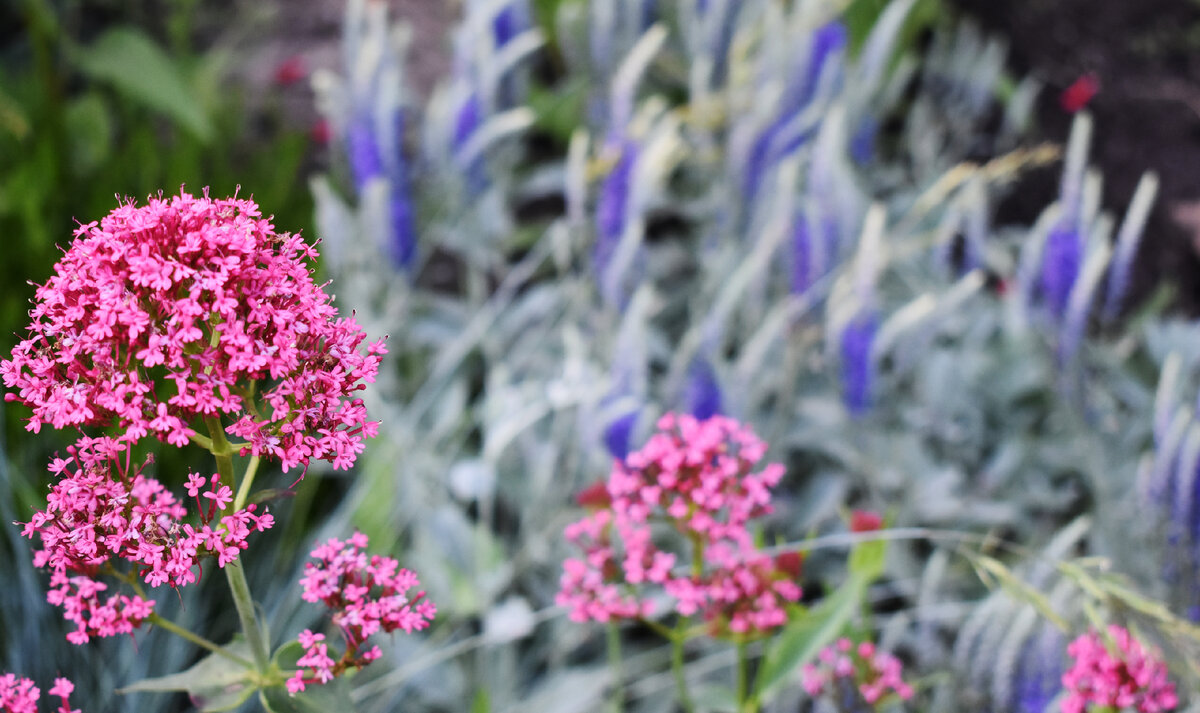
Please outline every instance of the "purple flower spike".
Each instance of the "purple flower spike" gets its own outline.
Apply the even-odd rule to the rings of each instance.
[[[865,413],[872,404],[872,393],[874,376],[871,353],[878,326],[878,317],[874,310],[867,309],[860,312],[844,329],[841,336],[841,348],[843,395],[845,405],[852,416],[857,418]]]
[[[355,187],[360,193],[371,180],[384,174],[383,159],[370,117],[360,112],[352,118],[347,129],[346,146]]]
[[[861,166],[869,165],[874,161],[876,150],[876,139],[878,134],[879,122],[874,116],[866,115],[860,122],[850,141],[850,154],[855,163]]]
[[[1072,288],[1081,268],[1083,247],[1081,234],[1072,226],[1060,222],[1050,233],[1045,244],[1040,281],[1041,295],[1055,317],[1060,317],[1065,313]]]
[[[477,93],[472,92],[459,108],[455,118],[455,128],[453,142],[455,151],[460,151],[478,128],[481,122],[482,112],[482,107]]]
[[[622,143],[620,156],[616,164],[603,182],[597,202],[596,215],[597,240],[594,250],[594,262],[597,276],[602,277],[607,271],[623,234],[627,223],[632,175],[638,156],[637,146],[631,141],[626,140]]]
[[[713,416],[722,414],[722,396],[715,372],[707,360],[702,357],[698,357],[689,369],[688,382],[686,387],[685,400],[689,412],[699,420],[705,420]]]
[[[631,436],[639,414],[637,409],[616,417],[608,424],[604,432],[604,442],[611,455],[615,458],[623,461],[629,453]]]
[[[848,31],[840,21],[833,21],[818,29],[814,35],[811,54],[801,83],[793,85],[795,94],[789,105],[795,112],[809,103],[813,98],[826,63],[835,54],[844,50],[848,43]]]
[[[493,36],[496,47],[503,47],[521,31],[520,20],[518,16],[518,10],[515,6],[510,4],[493,17],[492,26]]]
[[[1014,677],[1013,688],[1015,697],[1013,708],[1017,713],[1044,713],[1051,709],[1050,704],[1062,690],[1061,676],[1066,670],[1064,655],[1067,643],[1065,636],[1056,627],[1046,624],[1025,643]]]
[[[813,269],[813,240],[806,216],[802,214],[796,217],[793,235],[792,292],[796,294],[803,294],[810,288],[814,280]]]

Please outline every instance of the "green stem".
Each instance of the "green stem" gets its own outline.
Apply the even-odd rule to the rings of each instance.
[[[227,439],[219,417],[213,416],[205,416],[204,420],[210,434],[211,442],[210,451],[216,459],[218,472],[222,483],[232,486],[236,485],[232,457],[233,451]]]
[[[682,631],[677,627],[675,634],[671,639],[672,651],[672,670],[676,684],[678,701],[685,713],[693,713],[693,704],[688,691],[686,679],[684,673],[684,648],[685,638]]]
[[[240,511],[244,507],[249,495],[251,486],[254,480],[260,461],[259,456],[252,456],[248,463],[237,492],[233,505],[234,512]]]
[[[235,560],[224,567],[224,568],[244,635],[251,649],[258,671],[265,674],[269,664],[269,652],[258,623],[253,602],[240,560]]]
[[[265,674],[269,664],[269,650],[259,627],[254,604],[240,559],[235,560],[224,567],[243,633],[251,649],[258,671]],[[236,485],[232,456],[233,452],[218,416],[205,416],[205,422],[210,434],[213,446],[210,450],[216,459],[218,473],[223,484]],[[257,458],[248,467],[243,486],[252,479],[257,466]],[[243,488],[239,487],[239,497],[243,496]]]
[[[248,668],[251,668],[254,664],[223,647],[188,630],[169,620],[162,617],[156,613],[152,613],[146,620],[150,624],[168,631],[194,644]]]
[[[622,713],[625,694],[623,683],[621,646],[619,628],[616,622],[609,622],[607,629],[607,650],[609,662],[612,668],[613,682],[612,700],[614,713]]]
[[[736,644],[737,659],[736,668],[736,697],[739,713],[756,713],[758,707],[757,702],[749,693],[748,680],[748,662],[747,649],[748,645],[746,641],[742,640]]]

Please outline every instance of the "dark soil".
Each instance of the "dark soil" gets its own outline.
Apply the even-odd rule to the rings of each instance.
[[[1143,172],[1156,171],[1162,182],[1135,273],[1134,297],[1145,296],[1166,279],[1179,282],[1179,304],[1189,315],[1200,315],[1200,23],[1200,0],[954,0],[968,15],[976,18],[988,32],[1006,37],[1010,43],[1010,68],[1020,76],[1033,76],[1045,85],[1037,109],[1039,138],[1065,143],[1072,117],[1058,102],[1062,91],[1088,72],[1099,80],[1099,91],[1087,106],[1096,120],[1091,160],[1104,176],[1104,207],[1120,218]],[[1029,223],[1054,194],[1059,168],[1055,167],[1031,174],[1000,207],[999,221]]]

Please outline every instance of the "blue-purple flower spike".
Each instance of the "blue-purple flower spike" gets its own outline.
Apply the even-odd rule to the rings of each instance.
[[[685,402],[687,410],[698,419],[703,420],[722,413],[722,394],[713,368],[705,358],[697,357],[693,362],[689,370],[685,396]]]
[[[867,115],[862,118],[850,140],[849,153],[857,165],[864,166],[871,164],[875,160],[876,146],[876,139],[878,134],[879,124],[878,120],[872,115]]]
[[[384,174],[383,158],[381,154],[371,117],[366,112],[357,112],[351,119],[347,128],[346,149],[356,190],[360,193],[371,180]]]
[[[394,264],[401,270],[407,270],[411,268],[416,256],[417,233],[414,207],[411,194],[409,171],[409,163],[404,155],[402,147],[398,146],[395,155],[391,157],[388,173],[389,187],[389,202],[391,237],[389,252]],[[403,111],[396,111],[394,118],[395,135],[398,142],[402,144],[405,131],[405,116]]]
[[[596,273],[600,280],[600,284],[608,284],[602,276],[607,272],[627,224],[632,174],[637,161],[638,151],[636,144],[630,140],[623,140],[620,145],[620,154],[616,163],[602,184],[597,202],[596,213],[596,242],[593,255]]]
[[[793,233],[792,292],[796,294],[803,294],[811,287],[813,280],[813,237],[806,217],[801,214],[796,217]]]
[[[613,419],[606,427],[604,433],[604,441],[608,450],[613,457],[623,461],[630,451],[630,443],[632,432],[638,417],[638,410],[632,410]]]
[[[1064,658],[1067,642],[1065,637],[1054,625],[1044,624],[1026,643],[1019,659],[1012,686],[1014,699],[1011,709],[1018,713],[1045,713],[1051,709],[1050,704],[1062,690],[1061,678],[1066,669]]]
[[[785,108],[789,113],[799,111],[813,99],[826,64],[832,56],[844,50],[848,43],[848,32],[846,26],[838,20],[825,24],[814,33],[811,54],[804,73],[795,77],[803,81],[793,82]]]
[[[1051,231],[1046,241],[1043,254],[1040,278],[1040,288],[1042,299],[1056,317],[1062,317],[1066,311],[1071,291],[1079,274],[1083,255],[1083,238],[1076,226],[1070,221],[1060,221]]]
[[[872,347],[878,327],[878,317],[874,309],[864,309],[849,322],[843,330],[840,338],[844,405],[853,417],[859,417],[871,408],[874,376],[874,370],[872,360]]]
[[[793,76],[775,119],[768,125],[754,142],[747,160],[743,188],[744,198],[751,202],[757,194],[767,170],[779,160],[795,151],[812,137],[814,130],[804,131],[791,136],[784,136],[784,131],[795,117],[813,100],[824,68],[831,57],[846,47],[848,36],[845,26],[840,21],[833,21],[817,29],[813,36],[812,49],[800,72]]]

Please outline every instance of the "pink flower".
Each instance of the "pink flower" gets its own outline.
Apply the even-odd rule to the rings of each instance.
[[[1179,704],[1174,685],[1169,679],[1166,665],[1157,655],[1147,651],[1125,628],[1110,624],[1106,637],[1092,631],[1075,639],[1068,647],[1068,654],[1074,658],[1074,664],[1061,678],[1067,694],[1062,703],[1062,713],[1083,713],[1091,703],[1098,707],[1131,708],[1143,713],[1173,710]]]
[[[873,706],[891,692],[904,700],[911,698],[914,692],[911,686],[902,680],[902,663],[889,653],[878,651],[873,642],[865,641],[855,646],[848,638],[842,638],[818,653],[817,662],[805,664],[802,669],[801,680],[803,688],[812,697],[828,694],[836,696],[859,695],[864,703]]]
[[[40,698],[40,691],[30,679],[17,677],[9,672],[0,676],[0,713],[38,713],[37,703]],[[62,700],[55,713],[82,713],[77,709],[71,710],[68,698],[75,688],[67,678],[55,678],[54,686],[49,690],[49,695],[58,697]]]
[[[342,634],[347,648],[339,660],[330,657],[324,634],[304,630],[297,639],[306,652],[297,662],[299,670],[287,681],[288,690],[293,693],[303,690],[310,683],[325,683],[349,669],[360,668],[380,657],[381,653],[377,647],[360,652],[368,637],[380,631],[390,633],[399,630],[409,633],[427,628],[437,611],[422,590],[411,596],[407,592],[420,585],[417,576],[409,570],[400,568],[397,560],[376,555],[368,557],[364,551],[369,542],[367,536],[356,532],[347,542],[335,538],[317,546],[311,554],[318,562],[307,564],[301,582],[303,600],[311,602],[323,602],[332,612],[332,621]]]
[[[589,516],[566,527],[565,536],[583,550],[584,558],[566,560],[556,603],[569,609],[573,621],[641,618],[652,613],[651,597],[644,590],[653,584],[675,600],[676,613],[685,617],[702,614],[715,635],[758,636],[786,623],[785,604],[799,600],[801,591],[791,572],[799,562],[776,561],[758,551],[746,527],[751,519],[770,512],[770,490],[782,477],[783,467],[773,463],[758,471],[753,470],[767,448],[750,430],[732,419],[717,416],[701,421],[690,415],[666,414],[658,423],[659,430],[641,449],[614,463],[603,494],[594,486],[588,489]],[[663,521],[699,550],[692,552],[666,552],[657,545],[653,526]],[[693,571],[685,576],[672,570],[679,562],[694,562]]]
[[[101,221],[81,226],[50,279],[37,289],[28,334],[0,364],[0,377],[10,391],[4,398],[21,402],[34,410],[26,428],[115,427],[129,443],[149,433],[174,445],[184,445],[194,434],[190,424],[208,416],[228,420],[227,432],[247,441],[243,452],[280,459],[284,470],[319,458],[348,469],[375,428],[356,393],[375,378],[384,348],[382,340],[363,347],[365,336],[353,318],[341,318],[320,285],[313,281],[309,264],[318,254],[298,236],[277,232],[252,201],[181,195],[150,199],[144,207],[123,203]]]
[[[38,536],[42,546],[34,551],[34,564],[52,572],[47,600],[63,609],[64,617],[78,628],[67,637],[74,643],[84,643],[92,637],[132,632],[152,613],[154,603],[136,596],[99,596],[108,586],[94,579],[102,568],[123,563],[148,585],[179,587],[196,581],[198,565],[208,556],[217,555],[219,567],[235,560],[252,532],[265,530],[274,523],[269,515],[258,516],[253,504],[240,511],[226,513],[227,500],[218,500],[199,516],[199,529],[184,521],[188,510],[160,482],[143,474],[145,464],[134,471],[128,466],[126,445],[106,438],[82,438],[68,450],[68,459],[56,458],[51,467],[61,479],[50,488],[45,509],[34,513],[22,532],[27,537]],[[195,475],[201,484],[207,479]]]

